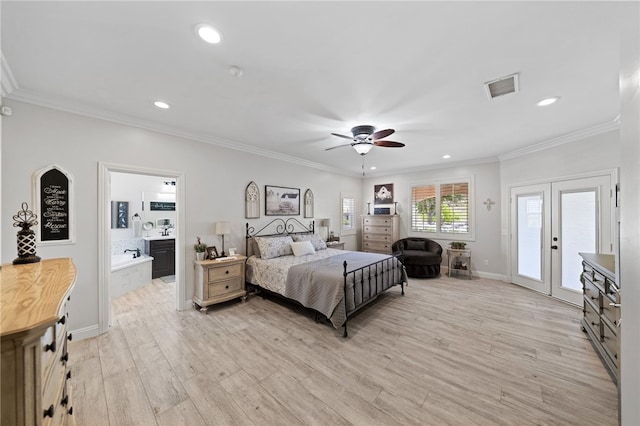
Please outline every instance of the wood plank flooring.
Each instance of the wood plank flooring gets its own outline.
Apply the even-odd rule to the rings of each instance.
[[[441,277],[429,280],[412,279],[404,297],[395,287],[349,321],[349,337],[345,339],[326,322],[317,323],[311,313],[282,301],[251,296],[246,303],[234,301],[210,308],[206,315],[196,310],[174,311],[175,285],[157,279],[150,285],[116,299],[113,304],[113,325],[107,334],[70,344],[74,415],[77,425],[517,425],[617,425],[617,390],[579,325],[581,310],[519,287],[491,280]]]

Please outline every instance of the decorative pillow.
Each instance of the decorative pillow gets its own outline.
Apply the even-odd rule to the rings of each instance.
[[[308,241],[291,242],[291,246],[294,256],[302,256],[312,254],[316,252],[311,242],[307,240]]]
[[[258,246],[261,258],[266,259],[275,258],[287,255],[292,255],[291,243],[294,242],[290,236],[285,236],[283,237],[256,237],[255,240]]]
[[[303,241],[310,241],[316,251],[328,248],[325,242],[319,235],[309,234],[297,234],[292,236],[294,241],[298,242]]]
[[[426,241],[412,240],[407,240],[406,243],[406,249],[409,250],[419,250],[426,251]]]

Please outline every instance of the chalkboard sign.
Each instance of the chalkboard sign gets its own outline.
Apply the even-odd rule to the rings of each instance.
[[[151,201],[150,204],[150,210],[153,211],[175,211],[175,202],[169,202]]]
[[[51,244],[74,243],[71,203],[72,199],[72,177],[58,166],[50,166],[39,171],[34,174],[35,186],[35,207],[37,212],[39,225],[38,240],[40,244]]]

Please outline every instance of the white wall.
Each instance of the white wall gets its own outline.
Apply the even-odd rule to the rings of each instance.
[[[154,169],[185,172],[186,233],[183,247],[175,248],[184,252],[187,297],[192,298],[193,269],[189,266],[194,259],[193,246],[196,236],[201,236],[206,244],[221,245],[219,237],[214,235],[213,222],[230,221],[233,232],[225,237],[225,246],[244,250],[244,190],[252,179],[261,189],[264,204],[264,184],[301,188],[302,195],[308,187],[315,193],[315,218],[331,218],[337,224],[340,216],[340,191],[359,195],[361,184],[359,178],[340,176],[298,165],[141,129],[14,101],[5,101],[13,110],[13,117],[3,119],[2,134],[2,235],[2,262],[11,262],[16,255],[15,232],[10,219],[20,207],[21,203],[32,199],[31,176],[33,172],[53,163],[58,164],[74,176],[75,190],[76,244],[38,247],[37,253],[41,258],[72,257],[78,269],[77,283],[69,306],[71,330],[94,328],[98,322],[98,162],[102,162]],[[267,222],[263,213],[261,219],[251,220],[255,225]],[[298,216],[304,224],[308,221]]]
[[[467,248],[472,251],[472,269],[475,274],[496,279],[503,279],[505,267],[504,259],[500,253],[500,242],[496,235],[500,235],[500,178],[498,161],[481,164],[461,165],[453,167],[380,177],[370,176],[363,180],[362,191],[363,196],[362,207],[362,212],[366,213],[367,209],[366,202],[373,199],[374,185],[394,183],[394,200],[398,202],[398,213],[400,217],[400,237],[413,236],[431,238],[428,234],[413,232],[410,229],[411,188],[412,184],[426,183],[436,180],[473,177],[475,185],[474,189],[475,207],[475,240],[467,242]],[[453,236],[450,240],[435,239],[445,250],[451,240],[459,240],[459,236]],[[497,203],[489,211],[483,203],[488,197]],[[442,260],[446,265],[446,250]],[[488,260],[488,265],[484,266],[484,260]],[[373,215],[373,203],[370,211]],[[392,206],[391,213],[395,210]]]

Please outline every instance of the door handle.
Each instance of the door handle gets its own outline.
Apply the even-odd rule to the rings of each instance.
[[[557,250],[558,248],[558,246],[557,245],[553,245],[552,244],[551,249],[553,249]]]

